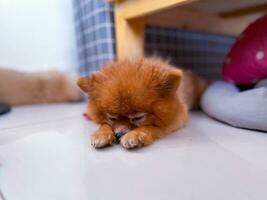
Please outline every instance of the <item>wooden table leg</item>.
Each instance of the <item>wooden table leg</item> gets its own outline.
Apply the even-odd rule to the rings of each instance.
[[[131,19],[128,20],[119,15],[119,13],[115,13],[115,24],[116,30],[115,28],[116,36],[116,47],[117,59],[132,58],[137,58],[142,56],[143,55],[144,47],[144,35],[145,21],[143,17],[139,18]]]

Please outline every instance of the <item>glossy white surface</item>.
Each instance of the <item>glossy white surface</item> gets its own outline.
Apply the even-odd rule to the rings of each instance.
[[[85,120],[82,116],[86,104],[59,104],[47,106],[31,106],[16,108],[8,115],[0,117],[0,187],[6,200],[103,200],[135,200],[139,199],[152,200],[175,199],[188,200],[197,200],[201,199],[210,200],[267,200],[267,194],[267,134],[233,128],[215,121],[198,112],[192,113],[189,125],[185,128],[161,140],[146,148],[134,151],[128,151],[117,145],[101,150],[96,150],[91,147],[88,138],[91,133],[98,127],[92,123]]]

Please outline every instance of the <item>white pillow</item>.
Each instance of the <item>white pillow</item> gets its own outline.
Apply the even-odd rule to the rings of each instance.
[[[267,131],[267,90],[266,83],[262,82],[253,89],[241,92],[236,86],[227,82],[221,81],[217,81],[210,86],[205,92],[202,97],[201,102],[201,106],[204,112],[205,112],[210,116],[224,122],[236,127],[266,131]]]

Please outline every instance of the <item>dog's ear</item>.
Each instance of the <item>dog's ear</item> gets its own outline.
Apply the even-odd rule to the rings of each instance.
[[[160,90],[161,95],[166,96],[170,95],[177,91],[178,87],[180,86],[183,74],[183,72],[181,70],[177,69],[171,69],[164,77],[162,83],[161,81]]]
[[[79,78],[77,82],[77,84],[84,92],[89,93],[91,92],[96,85],[97,84],[98,84],[102,83],[105,78],[103,74],[100,72],[95,72],[88,76]]]
[[[91,85],[91,77],[89,76],[85,77],[82,77],[78,79],[77,84],[81,89],[83,91],[87,93],[90,91]]]

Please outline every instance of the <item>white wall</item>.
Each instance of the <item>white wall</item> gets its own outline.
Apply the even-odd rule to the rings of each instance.
[[[0,0],[0,67],[7,67],[30,71],[57,68],[68,71],[77,67],[77,53],[75,40],[74,25],[72,4],[72,0]]]

